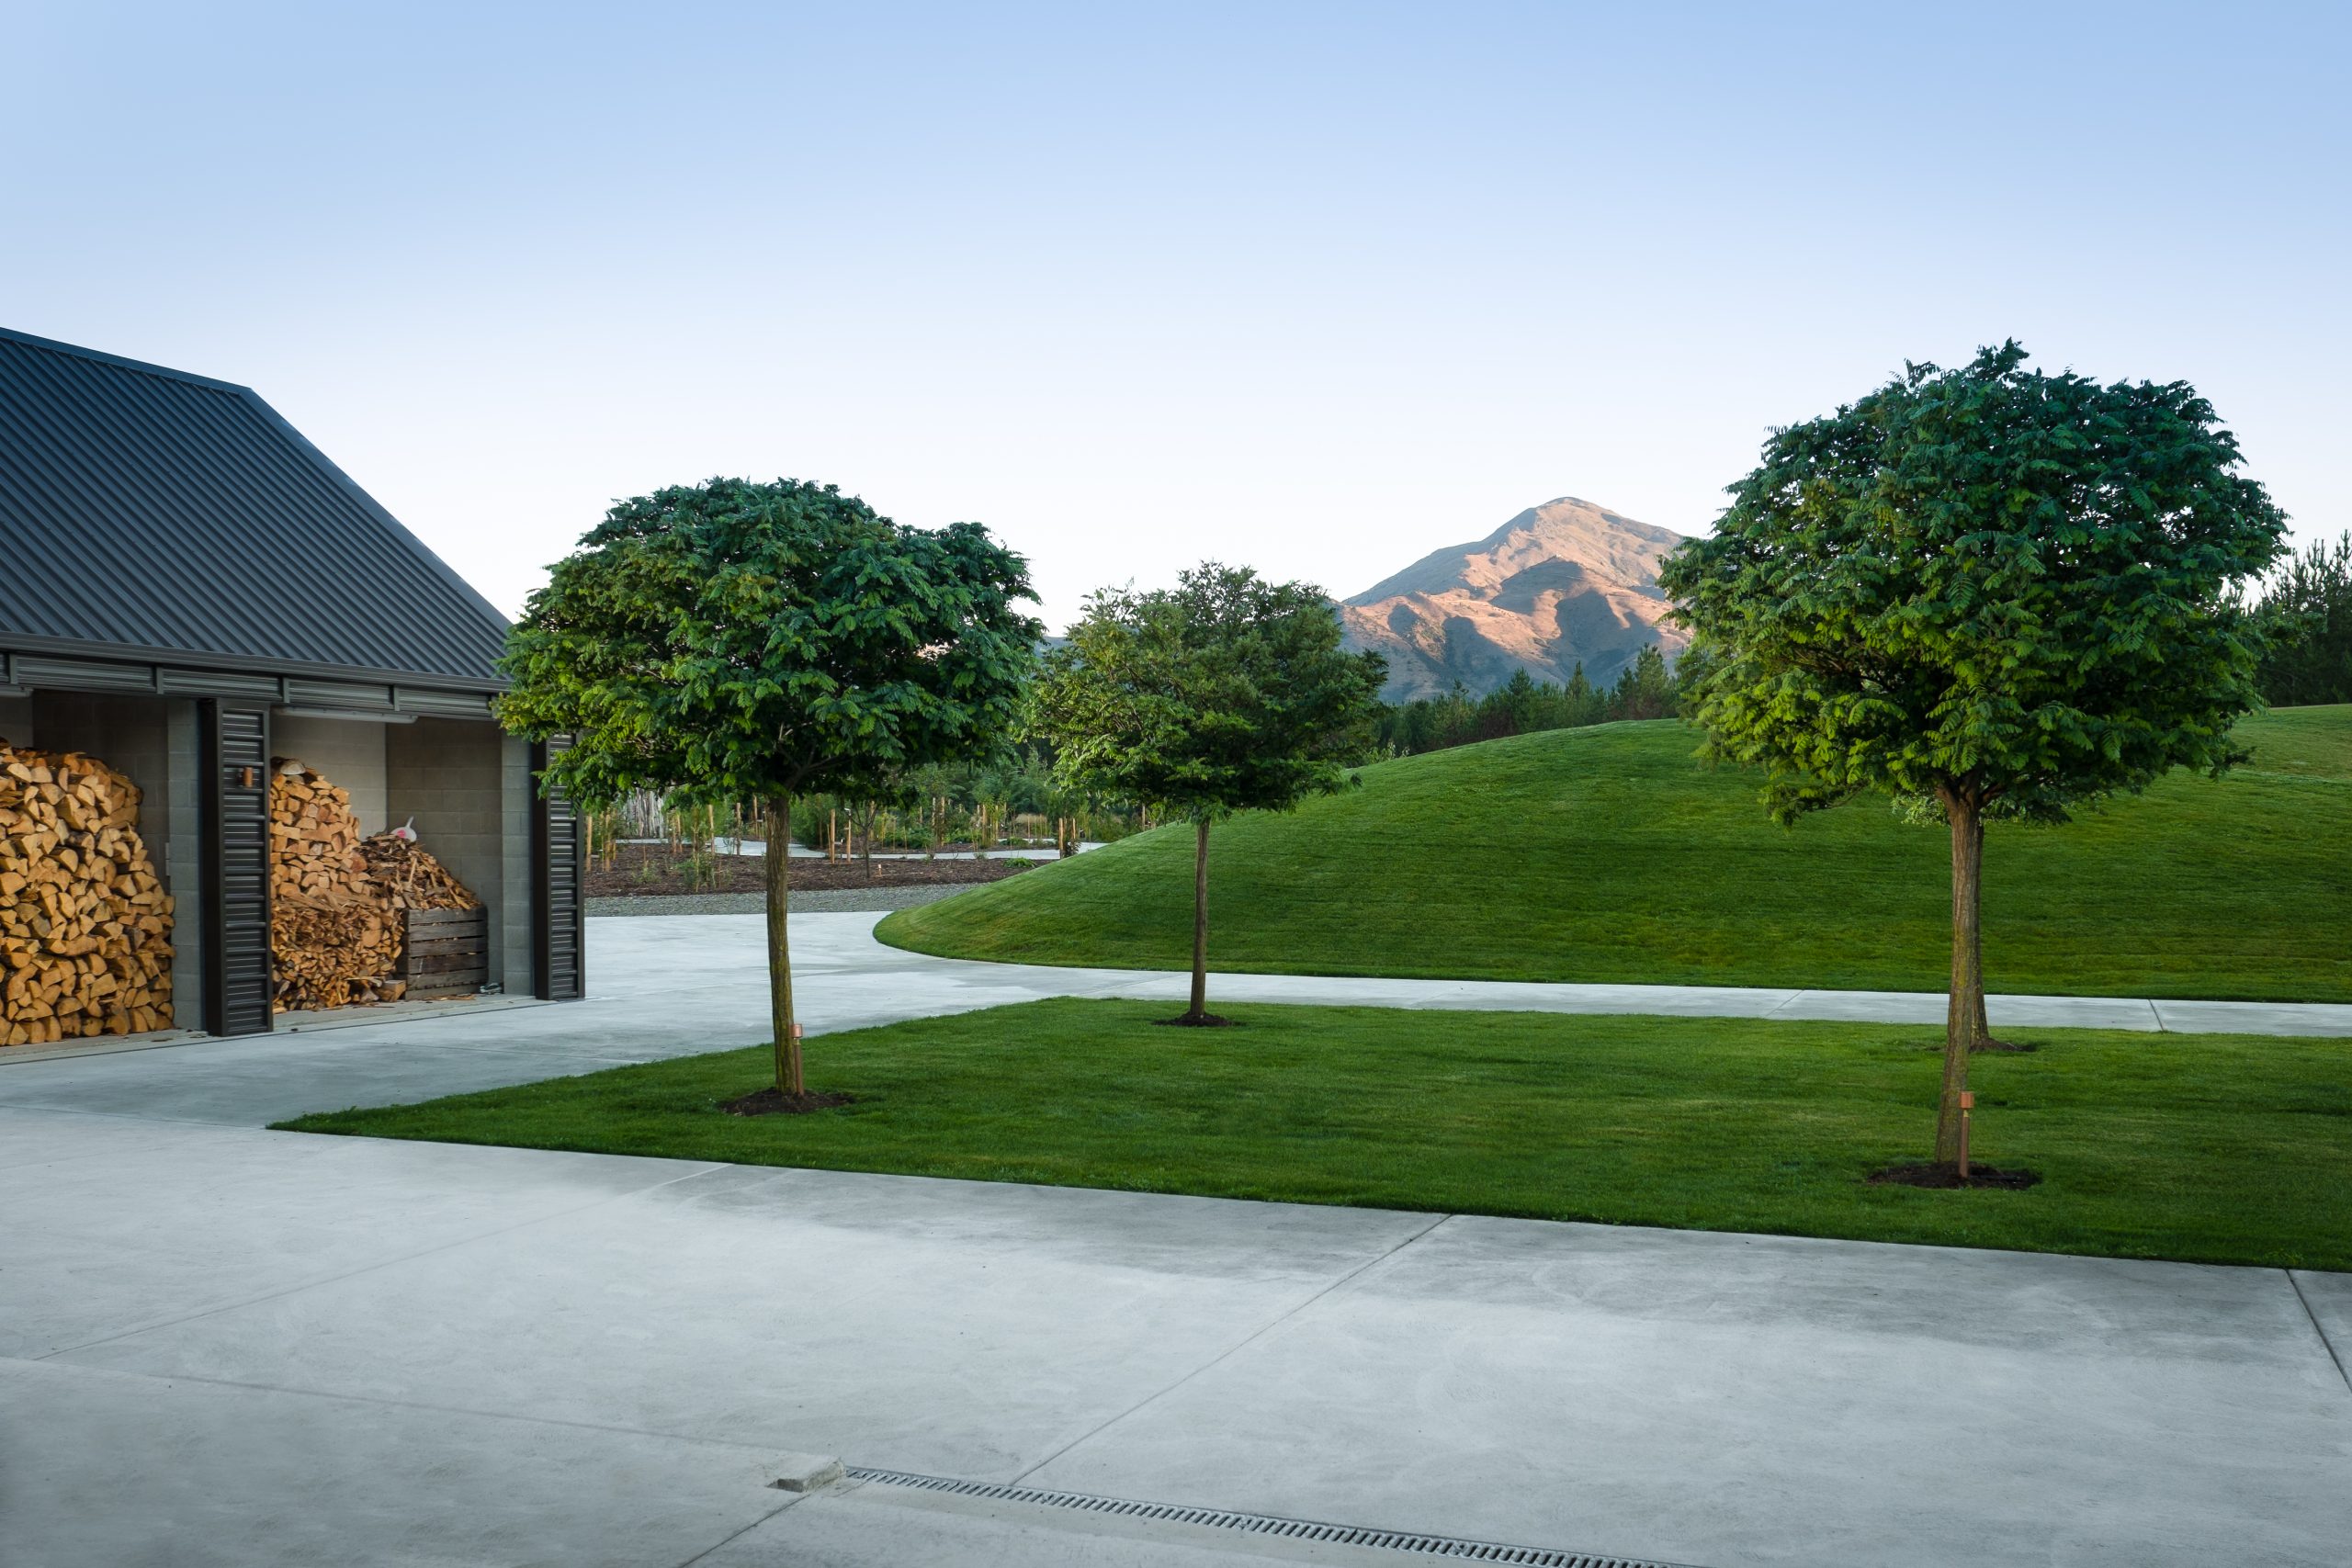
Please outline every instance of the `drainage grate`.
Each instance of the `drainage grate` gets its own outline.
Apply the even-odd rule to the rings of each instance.
[[[1688,1568],[1661,1562],[1326,1523],[1219,1509],[1025,1488],[850,1466],[846,1478],[982,1500],[1011,1502],[1090,1512],[1111,1517],[1210,1527],[1289,1540],[1389,1550],[1535,1568]]]

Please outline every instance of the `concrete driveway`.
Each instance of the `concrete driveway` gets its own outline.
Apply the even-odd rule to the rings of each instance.
[[[1413,1562],[1382,1530],[1693,1564],[2342,1564],[2352,1532],[2352,1277],[1494,1220],[277,1134],[257,1123],[304,1109],[388,1101],[760,1039],[761,988],[711,920],[631,920],[594,925],[596,1001],[0,1066],[0,1563],[512,1563],[617,1564]],[[825,1027],[1013,1000],[1038,972],[904,964],[857,939],[859,917],[799,918],[810,1021]],[[836,1454],[866,1477],[803,1496],[767,1483]],[[1170,1506],[1114,1510],[1055,1499],[1057,1492]],[[1233,1514],[1350,1527],[1317,1532]]]

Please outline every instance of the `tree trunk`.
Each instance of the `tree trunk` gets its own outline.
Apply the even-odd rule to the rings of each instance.
[[[1208,925],[1207,906],[1208,863],[1210,824],[1204,818],[1197,823],[1194,887],[1194,909],[1192,980],[1189,1010],[1185,1017],[1196,1021],[1206,1016],[1206,952]]]
[[[1986,1014],[1980,958],[1974,1009],[1974,1038],[1971,1048],[1978,1051],[2012,1049],[1993,1035]],[[1980,810],[1976,818],[1974,829],[1976,863],[1980,869],[1980,886],[1983,846],[1984,836],[1984,823]]]
[[[1952,943],[1946,1045],[1934,1154],[1937,1164],[1957,1164],[1960,1145],[1960,1097],[1966,1089],[1969,1054],[1983,1040],[1984,998],[1980,924],[1983,824],[1978,803],[1955,790],[1945,794],[1944,802],[1951,830]]]
[[[805,1091],[800,1040],[796,1036],[788,937],[789,848],[791,827],[789,796],[778,795],[768,802],[769,827],[765,857],[765,903],[775,1087],[782,1094],[797,1095]]]

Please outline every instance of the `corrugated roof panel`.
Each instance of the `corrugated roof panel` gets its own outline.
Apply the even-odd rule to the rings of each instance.
[[[501,684],[492,663],[504,645],[505,619],[249,389],[0,329],[0,645],[319,671],[342,671],[486,689]]]

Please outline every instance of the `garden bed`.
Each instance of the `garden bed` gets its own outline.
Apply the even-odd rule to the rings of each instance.
[[[590,862],[587,890],[589,897],[623,897],[717,893],[759,893],[764,890],[766,861],[761,856],[709,855],[695,857],[662,845],[619,845],[616,863],[608,864],[601,852]],[[795,859],[790,865],[790,885],[797,892],[991,882],[1028,869],[1035,863],[1018,860],[909,860],[876,858],[869,867],[858,862],[829,862],[820,859]]]

